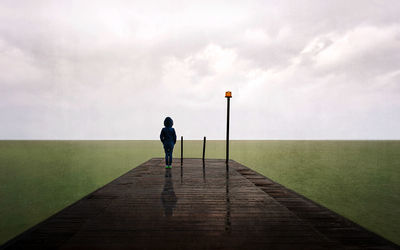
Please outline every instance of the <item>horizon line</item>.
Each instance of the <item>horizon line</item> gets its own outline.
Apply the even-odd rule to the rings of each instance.
[[[400,139],[230,139],[230,141],[400,141]],[[0,141],[159,141],[159,139],[0,139]],[[203,139],[185,139],[184,137],[184,141],[203,141]],[[207,141],[226,141],[226,139],[207,139]],[[176,140],[180,142],[180,138]]]

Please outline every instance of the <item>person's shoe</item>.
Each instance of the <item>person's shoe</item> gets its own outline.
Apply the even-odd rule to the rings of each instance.
[[[167,169],[170,167],[167,165],[164,167]]]
[[[167,167],[170,169],[173,167],[170,165]]]

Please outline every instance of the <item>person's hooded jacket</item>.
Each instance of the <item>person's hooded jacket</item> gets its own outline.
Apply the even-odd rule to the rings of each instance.
[[[161,131],[160,135],[160,139],[164,146],[164,148],[173,148],[176,142],[176,134],[174,128],[172,128],[173,124],[173,120],[169,117],[166,117],[164,121],[164,126],[165,126]]]

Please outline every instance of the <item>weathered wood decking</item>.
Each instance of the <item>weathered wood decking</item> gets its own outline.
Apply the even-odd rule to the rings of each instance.
[[[349,221],[327,209],[264,177],[237,162],[231,161],[227,172],[224,160],[207,160],[204,168],[201,159],[185,159],[182,169],[179,162],[173,166],[172,171],[164,169],[164,159],[154,158],[132,170],[3,245],[3,249],[42,249],[49,248],[72,249],[399,249],[395,245]]]

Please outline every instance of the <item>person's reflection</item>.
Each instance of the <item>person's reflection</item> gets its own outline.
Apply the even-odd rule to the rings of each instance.
[[[173,210],[175,207],[177,202],[177,198],[174,191],[171,172],[171,169],[166,169],[165,180],[164,186],[163,190],[161,194],[161,199],[163,204],[165,216],[170,218],[173,214]]]

